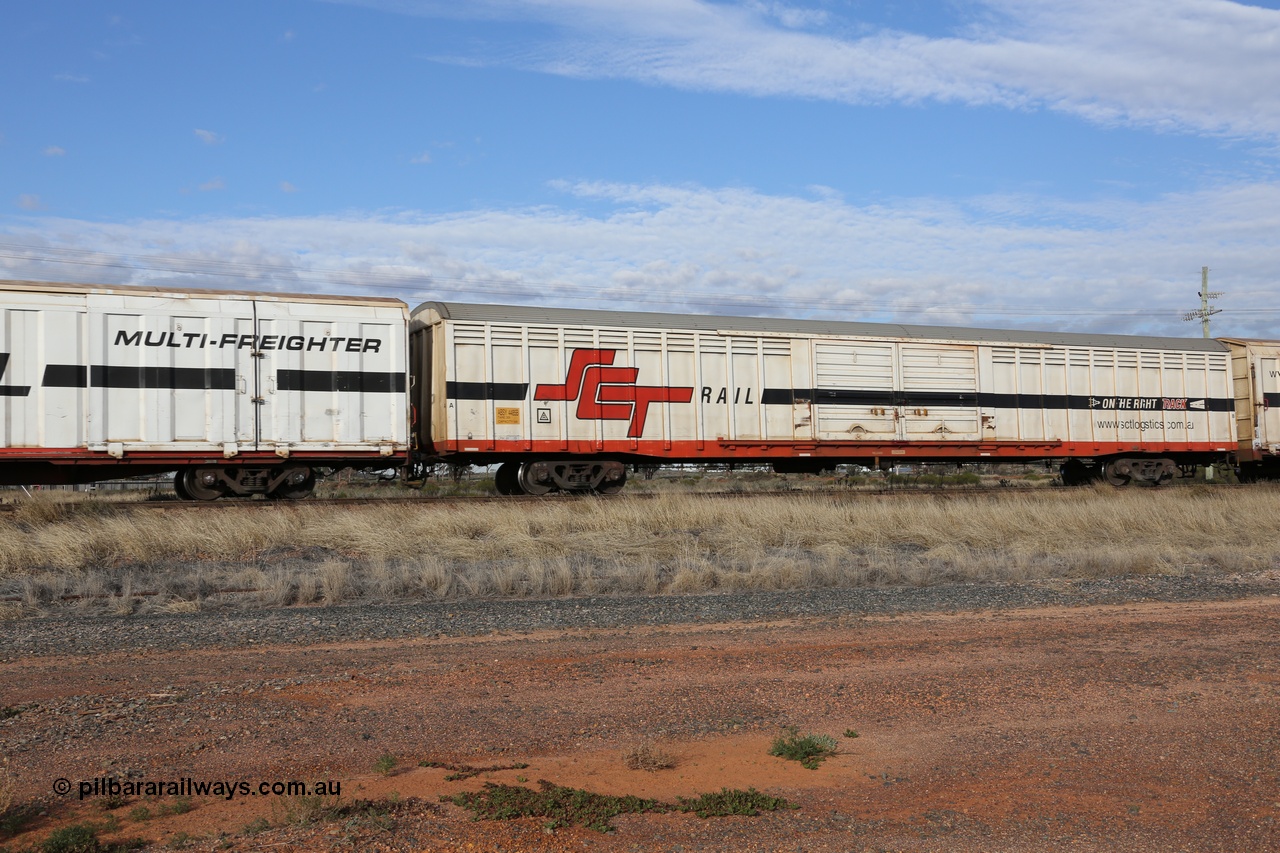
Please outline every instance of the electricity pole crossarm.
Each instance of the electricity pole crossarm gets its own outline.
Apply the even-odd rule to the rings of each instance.
[[[1202,324],[1203,338],[1210,338],[1210,317],[1215,314],[1220,313],[1222,309],[1211,306],[1208,300],[1221,298],[1225,293],[1208,290],[1208,277],[1209,269],[1206,265],[1202,270],[1202,283],[1199,295],[1201,299],[1201,306],[1199,310],[1185,312],[1182,318],[1185,321],[1201,320]]]

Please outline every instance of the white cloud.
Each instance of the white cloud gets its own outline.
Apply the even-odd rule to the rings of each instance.
[[[989,196],[957,201],[924,198],[855,206],[825,192],[806,197],[770,196],[742,189],[588,183],[565,185],[563,206],[507,210],[475,210],[442,216],[412,214],[102,223],[53,219],[33,219],[23,231],[10,224],[1,240],[128,255],[132,281],[238,288],[246,276],[278,289],[386,293],[414,302],[436,299],[781,316],[821,316],[886,321],[1192,335],[1199,331],[1178,318],[1198,305],[1199,267],[1212,267],[1211,287],[1227,292],[1213,326],[1217,333],[1274,338],[1276,269],[1280,269],[1280,183],[1233,187],[1167,196],[1151,203],[1070,204],[1030,196]],[[227,265],[227,260],[271,256],[275,269]],[[37,258],[56,265],[58,253],[42,249],[23,261],[26,276]],[[607,213],[588,215],[574,209],[578,206]]]
[[[1280,11],[1218,0],[1075,0],[1069,3],[1032,0],[978,0],[953,6],[971,23],[944,37],[886,29],[831,12],[775,2],[712,3],[705,0],[483,0],[461,5],[430,0],[334,0],[409,14],[537,21],[553,25],[554,38],[540,46],[446,59],[471,63],[514,64],[556,74],[594,78],[617,77],[688,89],[822,99],[854,104],[933,101],[1061,111],[1104,124],[1120,123],[1184,131],[1271,138],[1280,134]]]
[[[33,211],[41,210],[44,206],[39,195],[31,194],[22,194],[17,198],[16,202],[19,207],[24,210]]]
[[[298,189],[295,185],[288,181],[280,181],[279,187],[282,192],[289,193],[294,193],[298,191]]]
[[[42,153],[46,156],[55,157],[60,157],[65,155],[66,153],[65,149],[59,146],[55,146],[51,145],[44,148]]]
[[[424,151],[419,154],[411,158],[411,163],[416,164],[428,164],[432,162],[432,157],[428,151]]]
[[[224,190],[226,186],[224,179],[220,177],[215,177],[197,186],[197,189],[203,192]]]
[[[194,133],[197,138],[206,144],[211,145],[220,145],[226,138],[212,131],[203,129],[195,129]]]
[[[81,84],[85,84],[90,82],[89,76],[67,73],[54,74],[54,80],[58,82],[64,82]]]

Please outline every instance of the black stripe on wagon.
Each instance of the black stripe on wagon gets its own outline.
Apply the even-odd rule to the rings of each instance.
[[[1273,407],[1280,407],[1280,393],[1265,393],[1263,396],[1264,403],[1268,408]]]
[[[51,364],[46,366],[41,387],[66,388],[80,388],[95,387],[157,389],[230,390],[235,388],[235,369],[215,368],[180,368],[157,366],[127,366]]]
[[[847,406],[892,406],[899,395],[892,391],[878,390],[815,389],[813,389],[811,399],[814,403]]]
[[[281,369],[276,374],[277,389],[283,391],[383,393],[403,393],[406,389],[406,378],[404,373]]]
[[[446,397],[450,399],[463,400],[478,400],[521,401],[527,399],[529,383],[462,382],[448,381],[446,385]]]
[[[89,381],[89,368],[84,365],[61,365],[51,364],[46,366],[42,382],[42,387],[77,388],[87,388]]]
[[[824,405],[853,406],[981,407],[1002,409],[1079,410],[1105,412],[1128,411],[1164,411],[1164,397],[1120,398],[1132,401],[1143,400],[1141,405],[1116,405],[1117,398],[1082,395],[1024,394],[925,391],[897,391],[850,389],[805,389],[765,388],[761,399],[762,405],[789,405],[812,402]],[[1186,411],[1232,412],[1235,407],[1234,399],[1227,398],[1176,397],[1169,399],[1186,401]],[[1280,394],[1267,395],[1269,405],[1280,405]]]
[[[28,396],[31,386],[0,385],[0,396]],[[10,356],[10,353],[0,353],[0,377],[4,376]]]
[[[195,390],[234,390],[236,375],[234,368],[183,368],[164,366],[128,366],[94,365],[89,368],[89,382],[92,387],[152,389]],[[68,378],[73,375],[71,371],[75,366],[57,366],[67,369],[64,376]]]

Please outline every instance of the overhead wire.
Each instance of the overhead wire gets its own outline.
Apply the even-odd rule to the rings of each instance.
[[[269,277],[285,278],[285,283],[297,281],[440,298],[444,294],[479,294],[522,299],[552,295],[559,300],[617,303],[624,300],[634,304],[698,306],[711,308],[776,306],[778,299],[767,294],[708,294],[678,293],[648,288],[642,291],[619,287],[593,288],[578,284],[516,278],[454,277],[414,271],[393,272],[373,269],[313,267],[168,255],[134,255],[68,247],[36,246],[0,242],[0,259],[114,269],[145,273],[169,273],[182,276],[207,276],[259,280]],[[880,299],[829,297],[809,298],[788,294],[784,297],[787,308],[911,312],[954,311],[993,316],[1138,316],[1168,313],[1178,317],[1186,312],[1173,309],[1155,312],[1149,308],[1063,309],[1026,306],[914,303]],[[1280,308],[1221,308],[1218,313],[1276,313]]]

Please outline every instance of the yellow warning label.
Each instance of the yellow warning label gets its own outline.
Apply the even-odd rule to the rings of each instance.
[[[521,421],[519,408],[505,407],[495,407],[495,420],[498,425],[518,425]]]

